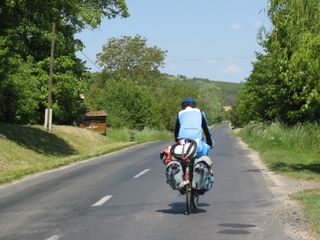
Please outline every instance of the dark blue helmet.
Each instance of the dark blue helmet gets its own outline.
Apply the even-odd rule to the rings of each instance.
[[[196,107],[196,101],[192,98],[187,98],[183,99],[183,100],[181,104],[181,108],[184,109],[188,106],[193,107],[193,108]]]

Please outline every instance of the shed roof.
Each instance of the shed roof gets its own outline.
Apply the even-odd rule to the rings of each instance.
[[[99,111],[91,111],[86,113],[85,116],[88,116],[90,117],[93,116],[91,117],[96,116],[107,116],[107,113],[106,112],[102,110],[97,110]]]

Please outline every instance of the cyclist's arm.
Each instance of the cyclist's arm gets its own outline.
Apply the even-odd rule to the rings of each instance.
[[[178,137],[180,128],[180,124],[179,119],[177,114],[176,120],[174,132],[175,141],[178,142]]]
[[[213,147],[213,143],[210,131],[208,125],[204,112],[202,112],[202,128],[204,132],[206,139],[207,144],[212,147]]]

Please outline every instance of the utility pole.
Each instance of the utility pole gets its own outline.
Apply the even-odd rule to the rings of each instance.
[[[55,22],[53,22],[52,27],[52,32],[51,47],[50,66],[49,78],[48,85],[48,105],[46,110],[45,111],[45,120],[44,127],[51,131],[52,125],[52,88],[53,88],[52,84],[53,72],[54,58],[54,54],[55,38],[56,26]]]

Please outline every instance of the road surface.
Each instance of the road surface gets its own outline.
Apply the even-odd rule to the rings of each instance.
[[[280,240],[291,239],[286,234],[281,224],[275,207],[277,203],[273,194],[269,192],[265,182],[260,172],[252,163],[248,155],[248,150],[243,149],[231,134],[229,127],[225,124],[218,127],[214,132],[216,147],[210,156],[214,161],[214,166],[216,181],[212,190],[200,198],[199,209],[191,215],[184,215],[185,209],[185,197],[172,190],[165,182],[165,169],[159,158],[159,152],[165,146],[174,142],[154,142],[141,145],[125,150],[73,165],[65,168],[31,177],[17,183],[4,186],[0,188],[0,240],[7,240],[132,240],[142,240],[146,239],[159,240],[192,240],[213,239],[226,240],[247,239]]]

